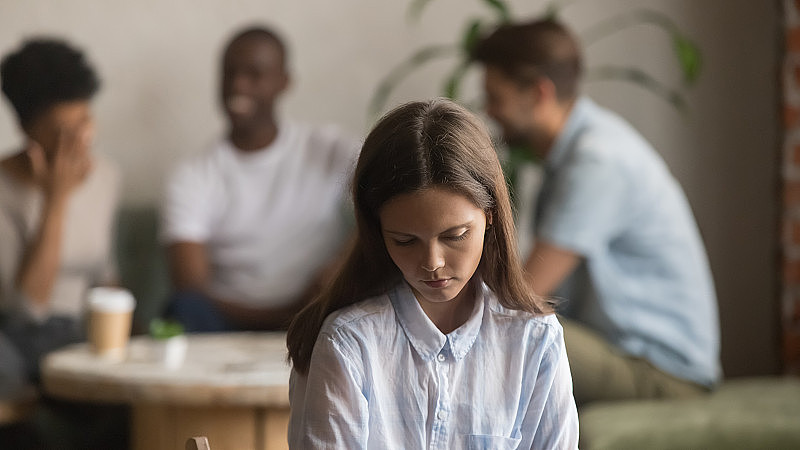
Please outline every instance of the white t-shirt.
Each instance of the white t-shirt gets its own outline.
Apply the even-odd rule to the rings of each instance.
[[[166,243],[197,242],[206,244],[211,267],[211,293],[220,298],[251,306],[283,306],[295,300],[341,247],[351,224],[345,206],[349,181],[359,150],[358,142],[334,127],[315,127],[293,123],[282,123],[275,141],[266,148],[251,152],[238,151],[227,139],[217,143],[207,152],[181,163],[168,180],[163,215],[162,238]]]

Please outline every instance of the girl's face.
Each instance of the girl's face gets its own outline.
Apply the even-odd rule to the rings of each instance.
[[[399,195],[384,204],[379,214],[384,242],[391,259],[400,270],[423,308],[429,303],[443,303],[461,299],[471,291],[465,288],[477,268],[481,258],[487,221],[487,215],[466,197],[443,188],[435,187],[412,193]]]

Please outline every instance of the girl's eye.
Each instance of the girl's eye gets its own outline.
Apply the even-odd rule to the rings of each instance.
[[[468,231],[466,231],[462,233],[462,234],[454,236],[450,236],[446,237],[447,240],[454,241],[461,241],[466,239],[468,235]]]
[[[412,239],[394,239],[394,243],[399,246],[408,246],[412,244],[414,240]]]

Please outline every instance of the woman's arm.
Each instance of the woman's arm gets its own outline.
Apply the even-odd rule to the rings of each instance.
[[[308,375],[302,376],[294,372],[290,394],[291,416],[289,427],[289,448],[313,449],[328,448],[366,449],[369,433],[368,425],[369,421],[368,403],[365,394],[368,390],[365,386],[360,360],[329,335],[321,334],[315,346]]]
[[[58,142],[50,162],[48,162],[43,149],[37,144],[33,143],[26,151],[29,158],[33,176],[36,183],[42,188],[44,196],[43,209],[37,232],[34,238],[25,250],[16,278],[17,289],[40,309],[46,308],[60,267],[64,223],[70,198],[76,187],[80,185],[91,171],[92,163],[86,144],[86,129],[82,128],[78,130],[60,132]]]

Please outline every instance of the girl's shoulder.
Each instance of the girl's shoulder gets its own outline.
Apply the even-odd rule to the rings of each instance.
[[[551,313],[547,314],[536,314],[521,310],[511,309],[504,306],[498,301],[496,295],[486,287],[486,306],[489,312],[490,320],[497,322],[502,322],[504,326],[510,326],[529,327],[541,329],[539,333],[550,334],[562,334],[562,328],[555,314]]]
[[[393,307],[387,294],[383,294],[363,300],[331,313],[325,320],[319,333],[334,337],[354,331],[357,332],[367,329],[378,328],[386,328],[393,325],[396,321]]]
[[[506,345],[537,359],[546,354],[558,353],[563,344],[563,329],[555,314],[538,315],[523,311],[510,309],[498,304],[490,307],[483,328],[489,336],[493,336],[499,346]]]

